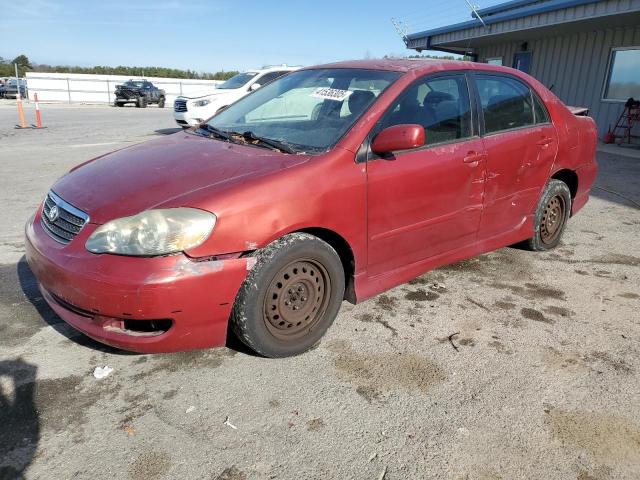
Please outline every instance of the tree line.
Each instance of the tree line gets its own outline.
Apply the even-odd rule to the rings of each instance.
[[[183,79],[226,80],[239,73],[236,71],[200,72],[162,67],[141,67],[119,66],[115,67],[105,66],[84,67],[74,66],[54,66],[43,64],[32,63],[26,55],[20,55],[12,60],[0,58],[0,77],[10,77],[15,75],[15,69],[14,64],[18,64],[18,73],[21,78],[28,71],[32,71],[52,73],[69,73],[92,74],[115,75],[151,77],[159,77]]]

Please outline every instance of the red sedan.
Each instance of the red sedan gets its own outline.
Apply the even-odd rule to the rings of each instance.
[[[302,353],[317,343],[336,316],[343,300],[357,303],[437,267],[520,242],[539,252],[556,247],[571,215],[584,207],[596,175],[596,126],[591,118],[575,116],[542,84],[517,70],[467,62],[386,60],[345,62],[302,69],[268,84],[193,129],[105,155],[77,167],[57,181],[26,228],[27,259],[50,306],[69,324],[100,342],[138,352],[163,352],[225,345],[229,326],[244,343],[263,356],[280,357]]]

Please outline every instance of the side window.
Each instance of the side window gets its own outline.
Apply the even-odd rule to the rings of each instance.
[[[416,82],[407,88],[385,114],[379,125],[379,130],[392,126],[402,124],[420,124],[425,130],[427,145],[454,141],[472,136],[470,103],[466,79],[464,75],[454,75],[449,76],[427,77]]]
[[[535,121],[536,124],[548,123],[550,122],[550,118],[547,110],[541,99],[534,93],[533,94],[534,111]]]
[[[484,117],[485,131],[488,134],[534,124],[534,109],[532,103],[532,95],[530,89],[522,83],[512,78],[493,75],[475,75],[476,83],[479,93]]]

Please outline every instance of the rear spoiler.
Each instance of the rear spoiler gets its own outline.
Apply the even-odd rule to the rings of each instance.
[[[567,107],[573,115],[578,116],[588,116],[589,114],[589,108],[585,107],[567,106]]]

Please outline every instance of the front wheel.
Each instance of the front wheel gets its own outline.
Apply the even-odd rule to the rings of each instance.
[[[280,238],[263,249],[255,252],[256,262],[240,289],[233,307],[230,321],[233,330],[240,340],[253,350],[266,357],[276,358],[297,355],[311,348],[319,341],[336,317],[344,296],[345,282],[343,266],[337,253],[330,245],[316,237],[305,233],[293,233]]]
[[[144,97],[139,97],[137,101],[136,106],[139,108],[146,108],[147,104],[146,98]]]
[[[158,108],[164,108],[165,104],[165,98],[163,97],[161,97],[158,102]]]
[[[534,222],[534,235],[525,242],[528,249],[536,251],[545,251],[555,248],[559,243],[570,215],[572,202],[570,190],[564,182],[556,179],[551,179],[546,186],[540,199],[535,213]]]

